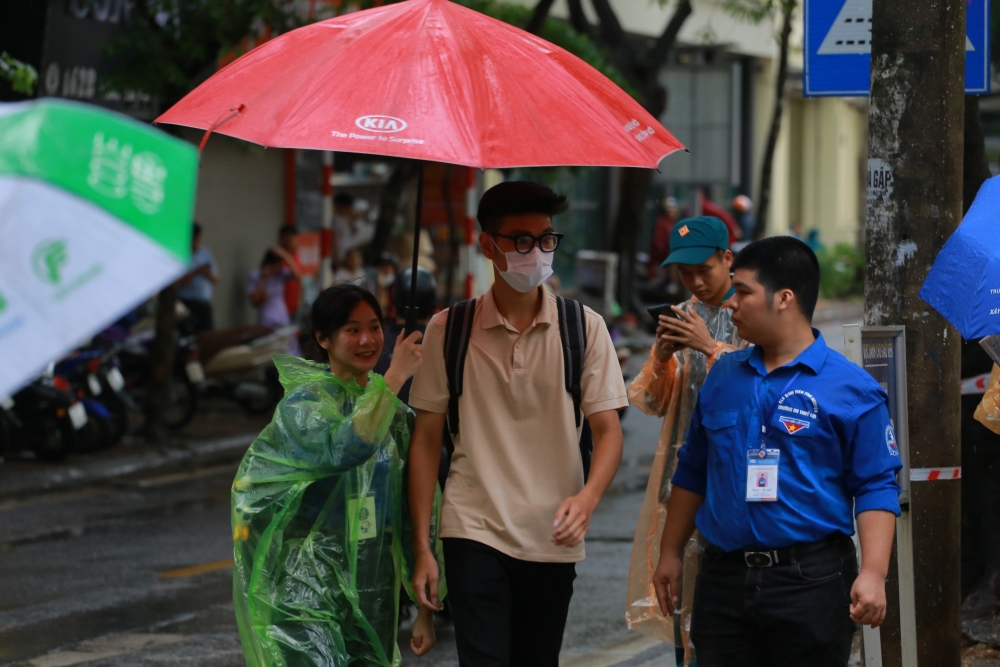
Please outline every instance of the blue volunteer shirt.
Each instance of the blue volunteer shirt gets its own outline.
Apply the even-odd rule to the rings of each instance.
[[[706,497],[697,514],[695,524],[709,542],[726,551],[749,547],[778,548],[819,540],[835,532],[854,534],[852,511],[884,510],[899,515],[897,472],[902,466],[887,408],[887,395],[868,373],[828,347],[815,329],[816,341],[790,364],[767,373],[759,348],[750,348],[727,354],[715,364],[700,393],[686,442],[680,449],[672,484]],[[760,449],[762,420],[767,414],[766,447],[780,449],[777,502],[746,502],[747,451]]]

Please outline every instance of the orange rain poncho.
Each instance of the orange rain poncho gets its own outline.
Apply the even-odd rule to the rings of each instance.
[[[974,414],[974,418],[995,433],[1000,434],[1000,366],[994,364],[988,384],[987,390],[980,404]]]
[[[693,298],[680,306],[696,312],[705,322],[711,335],[717,342],[714,354],[707,358],[703,353],[685,349],[674,354],[664,365],[655,358],[655,346],[641,371],[628,388],[628,396],[631,403],[647,414],[664,418],[659,441],[635,534],[629,579],[626,619],[629,628],[651,637],[673,644],[677,641],[674,622],[661,614],[653,583],[653,575],[659,559],[660,543],[677,451],[685,439],[698,394],[713,363],[722,355],[746,345],[738,336],[729,309],[712,307]],[[700,553],[697,531],[685,547],[680,616],[680,641],[685,651],[685,665],[695,662],[694,648],[690,641],[690,616]]]

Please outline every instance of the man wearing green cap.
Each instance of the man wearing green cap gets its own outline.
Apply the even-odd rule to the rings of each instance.
[[[643,412],[664,418],[661,434],[635,536],[628,589],[627,619],[630,628],[659,639],[675,641],[678,665],[693,665],[696,658],[689,636],[691,604],[700,551],[697,532],[691,539],[685,551],[681,614],[670,619],[661,615],[653,582],[653,574],[659,558],[658,552],[677,452],[685,437],[698,394],[713,363],[723,354],[744,346],[731,319],[731,311],[723,306],[733,292],[730,274],[733,255],[729,248],[729,232],[724,222],[718,218],[705,216],[679,221],[673,228],[670,239],[671,252],[662,265],[676,264],[683,284],[693,294],[691,299],[672,308],[676,316],[660,315],[656,341],[648,360],[627,391],[630,401]]]

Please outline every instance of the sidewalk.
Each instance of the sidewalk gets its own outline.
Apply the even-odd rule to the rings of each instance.
[[[189,426],[179,432],[171,443],[152,445],[135,436],[128,436],[114,448],[89,454],[72,455],[60,462],[49,463],[38,461],[11,461],[0,464],[0,501],[47,492],[60,491],[153,473],[165,473],[239,461],[252,441],[270,420],[270,415],[249,415],[233,404],[212,401],[202,409]]]
[[[213,400],[204,405],[192,423],[178,434],[175,440],[164,445],[150,445],[135,437],[128,437],[115,448],[91,454],[71,456],[62,462],[13,461],[0,464],[0,500],[103,483],[134,476],[169,472],[238,461],[256,436],[270,420],[270,415],[249,415],[232,403],[222,400]],[[611,492],[620,493],[644,489],[655,447],[659,421],[642,416],[633,407],[626,416],[625,428],[632,431],[632,439],[645,445],[630,448]],[[821,301],[817,306],[813,324],[819,325],[862,320],[864,303],[858,301]],[[638,370],[654,337],[639,330],[631,341],[638,351],[626,368],[631,378]]]

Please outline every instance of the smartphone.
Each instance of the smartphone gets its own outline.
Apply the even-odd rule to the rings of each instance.
[[[681,316],[671,308],[671,304],[664,304],[650,307],[646,309],[655,323],[658,323],[660,315],[667,315],[679,320],[684,320]]]

